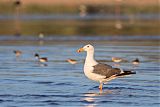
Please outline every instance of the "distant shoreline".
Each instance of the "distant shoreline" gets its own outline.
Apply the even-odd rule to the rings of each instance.
[[[53,0],[20,0],[23,1],[21,6],[17,7],[13,3],[14,0],[0,0],[0,11],[1,17],[7,16],[5,20],[0,20],[0,25],[3,26],[0,30],[1,35],[5,34],[6,35],[16,34],[20,32],[23,35],[36,35],[40,32],[43,32],[48,35],[52,34],[59,35],[116,35],[160,35],[158,21],[159,23],[158,16],[153,19],[147,19],[153,16],[151,14],[159,15],[159,5],[158,0],[122,0],[122,5],[115,2],[119,0],[59,0],[61,1]],[[24,20],[20,17],[15,20],[15,15],[19,16],[28,15],[29,18],[31,14],[36,16],[39,20]],[[59,17],[56,19],[53,18],[42,20],[39,19],[44,18],[44,16],[54,15],[60,15],[65,15],[62,19]],[[112,14],[115,16],[109,19],[105,18],[101,19],[95,19],[100,15],[106,15],[108,14]],[[149,15],[144,19],[136,18],[137,16],[143,14]],[[122,19],[123,15],[126,15],[127,19]],[[95,16],[94,20],[89,18]],[[9,16],[14,17],[8,20]],[[73,17],[77,15],[78,18]],[[70,16],[72,19],[68,20]],[[42,15],[41,17],[38,15]]]
[[[121,3],[125,5],[132,5],[136,6],[140,5],[145,6],[157,5],[159,4],[159,0],[21,0],[24,5],[32,4],[45,5],[82,5],[80,4],[87,5],[113,5],[117,3],[117,2]],[[1,0],[0,2],[12,2],[15,0]]]

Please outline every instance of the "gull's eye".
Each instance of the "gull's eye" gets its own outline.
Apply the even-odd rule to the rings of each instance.
[[[87,46],[88,48],[90,47],[88,46]]]

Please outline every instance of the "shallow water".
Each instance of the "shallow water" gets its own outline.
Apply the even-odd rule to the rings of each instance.
[[[35,15],[20,15],[20,19],[23,20],[52,20],[50,19],[55,20],[65,20],[63,19],[67,20],[65,19],[70,20],[75,20],[73,19],[80,20],[94,20],[92,19],[100,20],[109,19],[107,20],[111,19],[109,20],[113,19],[111,20],[115,19],[114,20],[116,19],[116,15],[114,14],[100,14],[88,15],[84,17],[79,16],[81,15],[74,14],[76,15],[66,14],[62,14],[64,15],[60,14],[46,15],[37,14]],[[119,16],[119,19],[124,20],[128,20],[132,18],[136,19],[147,20],[158,20],[158,14],[136,14],[134,15],[123,15]],[[0,15],[0,20],[10,20],[16,18],[12,15]]]
[[[114,56],[121,57],[126,60],[120,64],[120,67],[126,69],[131,69],[137,72],[137,74],[130,76],[116,79],[110,82],[104,86],[104,90],[101,94],[98,89],[99,84],[88,79],[84,76],[83,71],[83,64],[85,56],[85,53],[79,54],[75,51],[80,47],[84,45],[83,43],[77,41],[73,42],[63,42],[40,45],[33,43],[34,44],[20,45],[13,42],[7,43],[0,45],[0,55],[1,59],[0,64],[0,103],[1,107],[45,107],[62,106],[101,107],[108,107],[106,106],[115,107],[156,107],[160,106],[159,98],[160,98],[160,83],[159,75],[160,77],[159,58],[159,50],[158,41],[155,45],[154,41],[147,42],[143,41],[135,41],[129,42],[124,41],[108,42],[107,40],[102,42],[94,42],[96,53],[96,59],[102,62],[107,64],[114,65],[111,61],[111,57]],[[45,63],[49,66],[44,66],[36,61],[34,57],[34,52],[38,52],[43,57],[47,56],[49,58],[49,62]],[[70,64],[65,60],[69,58],[78,59],[78,64],[74,65]],[[17,49],[20,50],[24,53],[18,58],[16,58],[12,51]],[[131,61],[136,58],[139,58],[141,62],[139,66],[132,66]]]

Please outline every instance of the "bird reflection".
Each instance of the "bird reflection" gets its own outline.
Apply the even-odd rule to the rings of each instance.
[[[39,40],[39,45],[44,45],[44,41],[43,40]]]
[[[88,104],[90,105],[86,105],[85,107],[96,107],[96,104]]]
[[[21,15],[20,11],[22,3],[20,0],[14,0],[13,4],[15,9],[15,14],[14,12],[15,16],[14,22],[15,24],[15,36],[21,36],[21,26],[20,13]]]
[[[86,104],[85,107],[94,107],[98,104],[95,104],[96,98],[94,97],[99,95],[96,93],[85,93],[84,96],[85,96],[82,100],[86,102],[87,102],[87,106]]]
[[[87,102],[87,106],[86,104],[85,107],[94,107],[99,106],[94,102],[97,102],[95,101],[99,99],[96,97],[106,95],[113,93],[112,92],[111,90],[102,91],[102,90],[98,92],[92,92],[84,93],[84,98],[82,100],[86,102]]]
[[[44,38],[45,36],[43,32],[40,32],[38,36],[39,44],[40,45],[44,45]]]

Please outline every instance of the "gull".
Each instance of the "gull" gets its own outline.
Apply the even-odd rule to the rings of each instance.
[[[87,53],[84,65],[84,72],[85,76],[94,81],[96,81],[100,83],[99,86],[99,90],[102,91],[103,89],[103,84],[118,77],[127,76],[125,75],[135,74],[136,72],[131,71],[127,70],[123,70],[119,68],[114,68],[111,66],[106,64],[100,63],[97,62],[94,57],[94,47],[90,44],[89,44],[77,50],[78,53],[85,51],[87,52]]]

